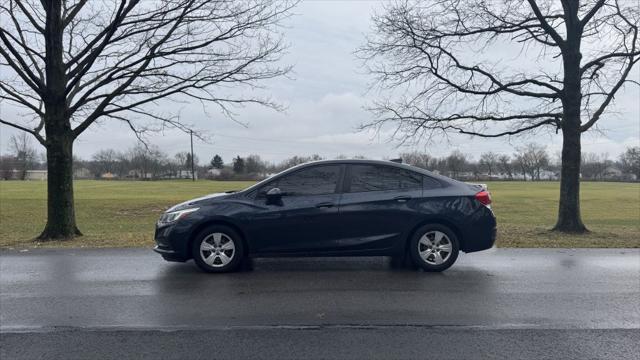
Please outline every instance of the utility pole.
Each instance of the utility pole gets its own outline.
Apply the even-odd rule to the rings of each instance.
[[[190,132],[191,150],[191,165],[192,177],[192,181],[196,182],[195,181],[194,162],[193,142],[193,132],[190,128]]]

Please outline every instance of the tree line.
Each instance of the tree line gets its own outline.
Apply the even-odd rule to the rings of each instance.
[[[420,151],[406,152],[399,154],[404,163],[462,180],[522,180],[527,181],[558,180],[560,175],[559,157],[551,154],[541,145],[532,143],[516,148],[512,154],[491,152],[482,152],[477,158],[455,149],[448,155],[439,157]],[[191,178],[191,153],[186,151],[169,154],[152,145],[137,144],[127,150],[101,149],[89,159],[73,158],[74,174],[76,178],[149,180]],[[299,164],[325,159],[319,155],[302,156],[296,155],[277,162],[266,161],[258,154],[243,156],[238,155],[226,161],[217,153],[208,160],[201,161],[196,154],[193,160],[196,177],[217,180],[259,180]],[[615,159],[604,153],[586,153],[582,154],[581,176],[582,180],[603,181],[638,181],[640,177],[640,147],[630,147]],[[8,155],[0,156],[0,179],[25,179],[27,170],[46,169],[46,157],[38,153],[26,135],[20,135],[9,138]],[[337,159],[349,158],[345,155],[337,155]],[[366,158],[362,156],[352,156],[350,158]]]
[[[511,154],[488,152],[481,153],[477,160],[469,155],[457,150],[452,152],[447,156],[435,157],[425,153],[415,152],[401,154],[401,158],[406,163],[458,179],[463,180],[522,180],[526,181],[559,180],[561,175],[561,164],[559,156],[552,157],[542,146],[533,143],[518,148]],[[582,154],[581,179],[595,181],[638,181],[640,177],[640,147],[630,147],[616,159],[611,159],[607,153],[586,153]]]

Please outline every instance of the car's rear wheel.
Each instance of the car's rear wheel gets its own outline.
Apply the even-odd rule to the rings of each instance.
[[[439,224],[428,224],[419,228],[414,234],[409,245],[409,254],[414,264],[425,271],[432,272],[440,272],[446,270],[456,261],[459,251],[459,242],[454,232],[446,226]]]
[[[195,262],[199,268],[206,272],[214,273],[229,272],[237,269],[243,260],[244,254],[244,247],[241,237],[232,229],[226,226],[218,225],[208,227],[199,233],[194,240],[192,246],[192,255]]]

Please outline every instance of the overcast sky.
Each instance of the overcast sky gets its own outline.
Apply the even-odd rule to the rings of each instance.
[[[207,132],[211,139],[209,143],[195,141],[194,148],[201,162],[208,162],[215,153],[220,154],[227,163],[236,155],[258,154],[267,160],[276,161],[295,155],[319,154],[324,157],[333,157],[339,154],[362,155],[371,158],[395,157],[398,153],[413,150],[426,151],[438,157],[458,149],[477,158],[480,152],[488,151],[511,154],[515,147],[527,142],[536,142],[547,146],[550,153],[555,156],[561,148],[561,136],[553,134],[537,135],[533,138],[474,139],[467,137],[451,137],[448,141],[397,148],[397,143],[389,142],[387,135],[356,132],[357,126],[371,119],[371,115],[364,108],[377,94],[366,92],[371,79],[365,74],[353,51],[364,42],[365,35],[371,30],[370,14],[380,7],[380,2],[350,1],[305,1],[295,9],[295,15],[286,21],[285,35],[290,47],[282,62],[294,65],[294,72],[289,79],[283,78],[268,83],[268,95],[288,108],[282,113],[256,106],[236,110],[236,120],[247,125],[246,127],[226,118],[213,108],[205,112],[199,104],[183,105],[180,112],[184,120]],[[585,152],[609,153],[610,158],[615,158],[628,146],[640,146],[640,91],[637,86],[627,86],[616,100],[615,113],[598,122],[602,131],[584,135],[583,148]],[[98,150],[104,148],[126,149],[135,144],[135,137],[127,128],[115,123],[104,122],[85,131],[75,145],[75,155],[88,159]],[[175,131],[168,131],[149,140],[168,154],[189,150],[189,136]],[[5,126],[0,126],[0,149],[6,153],[8,137],[15,131]],[[640,80],[637,66],[633,77]]]

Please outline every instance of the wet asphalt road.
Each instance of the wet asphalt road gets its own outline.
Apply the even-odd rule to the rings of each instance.
[[[0,251],[0,359],[164,358],[380,358],[435,358],[442,359],[481,358],[537,359],[640,358],[640,251],[623,249],[565,250],[502,249],[462,255],[454,267],[441,274],[391,269],[386,258],[264,259],[254,261],[254,271],[222,275],[201,274],[192,263],[178,264],[164,262],[149,250],[141,249],[75,250],[33,250],[26,252]]]

